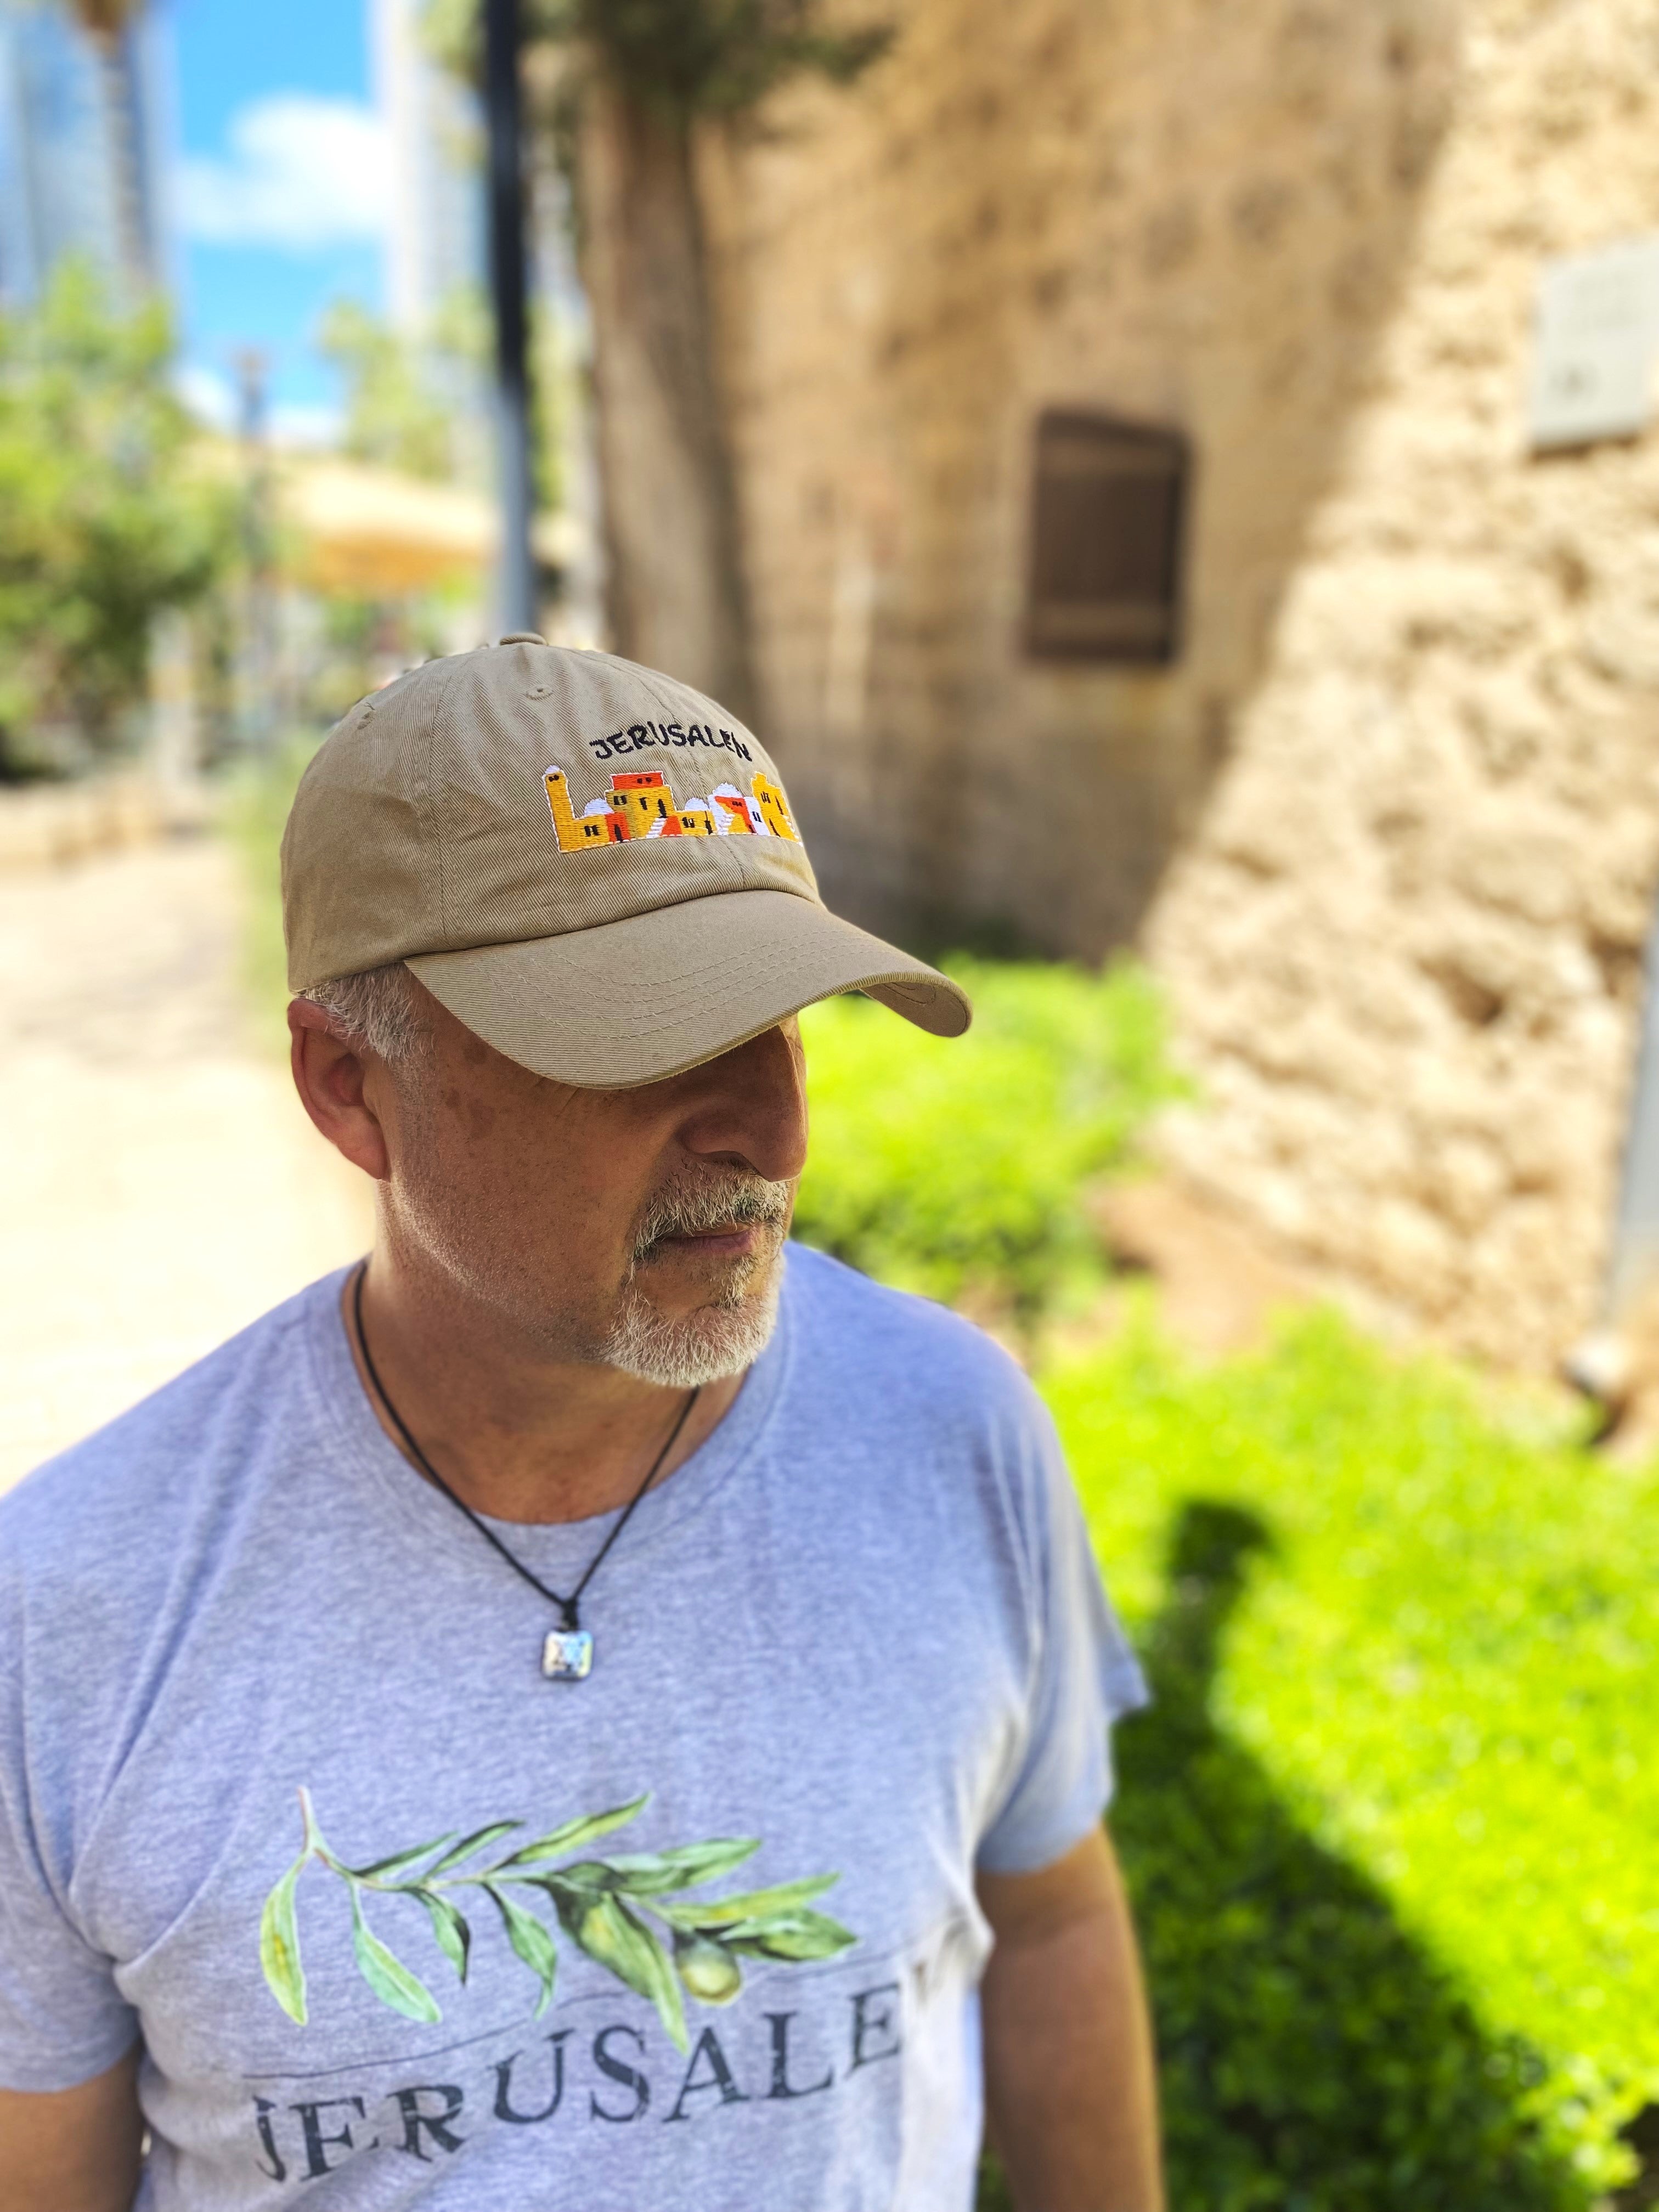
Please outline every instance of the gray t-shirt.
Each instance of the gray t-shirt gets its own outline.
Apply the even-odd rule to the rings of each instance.
[[[1013,1364],[953,1316],[792,1247],[779,1330],[715,1433],[639,1510],[584,1601],[597,1658],[586,1681],[549,1681],[539,1668],[550,1610],[386,1441],[354,1375],[334,1277],[315,1285],[0,1503],[0,2086],[52,2091],[94,2076],[143,2037],[141,2093],[153,2145],[137,2203],[153,2212],[415,2206],[462,2212],[965,2212],[981,2118],[975,1990],[988,1947],[973,1874],[1042,1868],[1092,1828],[1109,1795],[1108,1723],[1141,1698],[1139,1674],[1104,1601],[1050,1421]],[[500,1528],[545,1582],[568,1589],[608,1526],[608,1522]]]

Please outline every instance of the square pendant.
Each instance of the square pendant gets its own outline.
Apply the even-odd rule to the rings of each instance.
[[[591,1671],[593,1659],[593,1640],[591,1633],[584,1630],[549,1632],[545,1640],[542,1663],[544,1677],[555,1680],[578,1680],[586,1678]]]

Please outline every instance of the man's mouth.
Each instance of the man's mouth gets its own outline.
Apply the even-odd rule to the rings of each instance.
[[[665,1233],[654,1239],[646,1256],[646,1264],[655,1259],[677,1254],[698,1256],[732,1258],[747,1256],[759,1250],[763,1239],[763,1224],[732,1223],[697,1231]]]
[[[635,1269],[678,1258],[732,1263],[763,1259],[780,1244],[787,1227],[791,1194],[788,1186],[756,1182],[718,1188],[684,1186],[661,1193],[639,1224],[631,1261]]]

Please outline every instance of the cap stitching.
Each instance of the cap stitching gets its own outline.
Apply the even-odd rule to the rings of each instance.
[[[787,970],[794,963],[790,954],[778,953],[764,957],[748,949],[714,958],[697,967],[684,969],[671,988],[657,987],[653,1011],[664,1017],[661,1025],[672,1027],[701,1012],[700,1001],[710,982],[738,973],[765,980]],[[595,1024],[592,1033],[645,1034],[648,1031],[626,1029],[625,1019],[609,1013],[602,1022]],[[581,1022],[567,1020],[572,1030],[581,1030]]]
[[[628,1042],[640,1042],[686,1030],[702,1010],[694,1007],[634,1025],[623,1019],[612,1024],[608,1034]],[[864,975],[843,983],[832,984],[821,992],[814,991],[802,1004],[816,1003],[819,997],[839,996],[882,988],[892,988],[902,981],[893,975]],[[750,965],[748,971],[763,982],[786,975],[788,963],[775,963],[763,968]],[[919,1005],[930,1006],[941,997],[951,998],[955,994],[934,987],[914,994]],[[575,1030],[574,1035],[584,1043],[607,1032]]]
[[[736,884],[728,880],[714,880],[690,891],[684,896],[665,896],[653,904],[563,928],[535,927],[520,935],[470,938],[462,942],[425,943],[411,946],[399,957],[407,959],[495,949],[501,946],[579,937],[591,931],[607,929],[652,915],[691,906],[706,897],[732,896],[763,892],[800,900],[826,913],[830,912],[816,889],[767,880]],[[609,850],[626,853],[627,845]]]
[[[657,984],[655,996],[658,1005],[672,1001],[676,996],[695,991],[710,978],[731,972],[770,973],[789,963],[796,957],[793,949],[761,951],[749,945],[715,955],[698,965],[683,968],[672,984]],[[930,981],[922,971],[910,969],[879,969],[868,971],[872,981],[903,976],[923,981]],[[586,933],[560,933],[555,938],[514,941],[521,943],[567,943]],[[608,1009],[604,1015],[604,1025],[611,1026],[616,1016]],[[474,951],[485,951],[505,948],[483,946],[463,949]],[[416,955],[410,957],[443,957],[447,955]]]
[[[741,844],[732,854],[744,888],[766,887],[764,878],[754,865],[759,856]],[[672,702],[666,702],[650,679],[661,672],[642,669],[641,687],[662,710],[673,711]],[[731,710],[689,684],[680,684],[679,688],[699,699],[717,714],[731,714]],[[769,762],[772,755],[750,726],[734,714],[732,719],[761,747]],[[816,887],[816,874],[804,839],[799,841],[799,856]]]
[[[631,1024],[612,1013],[603,1026],[613,1035],[635,1040],[684,1027],[702,1010],[698,1003],[713,981],[738,972],[763,981],[785,974],[795,964],[795,955],[781,950],[765,955],[748,947],[719,955],[681,973],[672,987],[659,987],[652,1011],[659,1018]],[[830,995],[878,988],[890,989],[925,1005],[956,994],[948,979],[937,979],[913,969],[868,969],[843,983],[830,986]],[[566,1025],[573,1033],[585,1036],[599,1034],[568,1018]]]
[[[732,711],[696,686],[676,678],[665,678],[664,673],[612,655],[596,655],[627,669],[643,691],[658,706],[659,712],[674,713],[674,702],[665,699],[657,684],[665,680],[674,682],[678,690],[690,696],[715,716],[732,714]],[[761,855],[740,844],[732,853],[743,889],[770,887],[757,864]],[[731,719],[757,744],[775,769],[770,751],[750,725],[733,714]],[[804,837],[798,840],[798,856],[817,892],[816,874]]]

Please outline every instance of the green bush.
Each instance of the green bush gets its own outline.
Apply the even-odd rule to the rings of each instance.
[[[1112,1819],[1142,1925],[1160,2041],[1174,2203],[1217,2212],[1297,2207],[1297,2212],[1516,2212],[1583,2206],[1628,2168],[1617,2130],[1658,2091],[1659,1778],[1645,1698],[1659,1637],[1659,1475],[1614,1470],[1579,1446],[1565,1418],[1489,1396],[1433,1358],[1395,1359],[1328,1315],[1299,1322],[1267,1353],[1200,1370],[1140,1327],[1047,1379],[1109,1578],[1146,1656],[1158,1702],[1120,1730],[1121,1795]]]
[[[949,964],[975,1000],[975,1025],[961,1041],[933,1039],[862,999],[833,1000],[803,1014],[812,1121],[811,1154],[795,1218],[798,1236],[875,1276],[950,1302],[969,1292],[988,1293],[1026,1322],[1100,1276],[1100,1251],[1079,1200],[1086,1179],[1126,1164],[1131,1140],[1150,1112],[1179,1091],[1167,1060],[1162,1002],[1146,972],[1125,962],[1098,975],[1074,967],[957,959]]]

